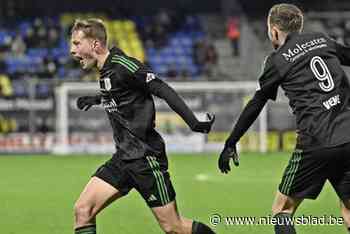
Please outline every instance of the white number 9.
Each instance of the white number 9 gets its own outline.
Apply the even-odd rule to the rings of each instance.
[[[331,91],[334,87],[334,82],[331,74],[326,64],[322,58],[318,56],[316,56],[312,58],[310,64],[311,69],[315,76],[320,81],[319,84],[320,88],[324,91],[327,92]],[[321,69],[321,71],[316,67],[317,63]]]

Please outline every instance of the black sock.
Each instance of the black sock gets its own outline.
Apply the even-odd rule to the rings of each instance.
[[[192,234],[215,234],[215,233],[211,228],[204,224],[196,221],[193,221],[192,228]]]
[[[77,234],[96,234],[96,225],[89,225],[87,226],[76,228],[74,233]]]
[[[349,233],[350,233],[350,227],[347,228]]]
[[[274,227],[275,229],[275,234],[296,234],[296,231],[292,223],[291,224],[292,218],[291,214],[282,212],[277,214],[273,217],[276,219],[276,223]]]

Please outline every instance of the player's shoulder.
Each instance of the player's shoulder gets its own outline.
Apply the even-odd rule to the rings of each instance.
[[[263,71],[275,66],[275,61],[277,54],[277,52],[275,51],[273,51],[271,52],[265,56],[265,57],[262,64],[261,70]]]
[[[262,62],[259,76],[258,80],[262,80],[266,78],[266,74],[271,74],[271,72],[278,74],[278,72],[274,63],[274,57],[276,56],[276,52],[274,51],[266,55]]]
[[[129,72],[134,73],[136,72],[143,66],[141,62],[140,62],[136,59],[128,56],[125,54],[113,54],[110,61],[114,68],[118,70],[116,71],[123,71],[125,70]]]
[[[315,45],[320,44],[327,42],[330,38],[325,34],[321,32],[305,32],[301,33],[290,33],[287,37],[285,42],[276,52],[277,54],[281,54],[287,51],[300,50],[304,50]]]
[[[274,52],[273,60],[277,67],[279,67],[279,70],[289,70],[287,69],[289,66],[293,66],[294,62],[300,58],[304,57],[307,58],[308,53],[316,49],[322,48],[324,47],[328,47],[329,43],[329,38],[326,34],[319,32],[308,32],[304,33],[292,33],[288,35],[285,42],[279,49]]]
[[[113,66],[111,67],[119,73],[125,73],[125,72],[133,74],[140,70],[143,70],[148,67],[142,62],[136,58],[130,56],[125,53],[120,49],[116,47],[114,47],[110,50],[109,63]]]

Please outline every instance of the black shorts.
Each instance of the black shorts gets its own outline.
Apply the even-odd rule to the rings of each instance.
[[[300,150],[295,150],[284,172],[282,180],[279,186],[279,191],[286,195],[297,198],[301,198],[316,199],[321,191],[326,181],[328,179],[339,197],[343,200],[350,198],[350,143],[348,143],[343,145],[331,148],[326,148],[310,152],[304,152]]]
[[[131,189],[135,188],[145,200],[149,207],[156,207],[163,206],[175,200],[175,191],[171,182],[169,173],[167,172],[168,168],[168,162],[166,156],[159,158],[152,156],[148,156],[144,158],[125,161],[121,159],[120,155],[115,154],[113,157],[98,169],[93,176],[95,176],[105,181],[120,191],[122,195],[126,195]]]

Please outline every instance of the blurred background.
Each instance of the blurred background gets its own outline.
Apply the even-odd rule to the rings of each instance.
[[[285,95],[281,91],[276,102],[269,102],[259,118],[240,142],[241,164],[228,175],[222,175],[217,168],[217,158],[225,140],[242,109],[256,89],[262,61],[273,50],[267,38],[266,25],[267,12],[272,5],[284,1],[232,0],[175,0],[171,1],[153,0],[142,1],[132,0],[62,0],[58,1],[20,0],[0,0],[0,218],[1,233],[8,234],[22,233],[31,234],[67,234],[73,231],[73,204],[94,171],[115,152],[110,125],[102,107],[93,107],[87,112],[78,111],[75,104],[77,96],[98,93],[97,71],[84,71],[69,57],[69,31],[75,18],[98,17],[104,19],[109,33],[109,44],[118,46],[128,54],[147,64],[163,79],[176,89],[201,119],[208,110],[218,117],[210,135],[193,134],[183,121],[161,100],[156,99],[157,117],[157,127],[166,141],[169,154],[169,169],[177,195],[179,210],[186,216],[210,224],[209,215],[265,217],[270,214],[272,199],[295,144],[295,120],[290,112]],[[126,199],[122,199],[98,216],[98,233],[139,234],[162,233],[148,208],[136,192],[132,192]],[[350,2],[346,0],[286,1],[296,4],[305,11],[305,31],[322,31],[340,42],[350,44]],[[338,199],[328,184],[316,203],[306,201],[295,215],[326,216],[340,217]],[[231,233],[250,234],[272,233],[273,226],[229,225],[222,223],[212,228],[219,234]],[[347,233],[343,225],[302,225],[297,227],[298,232],[310,234]],[[59,153],[68,157],[57,157]]]

